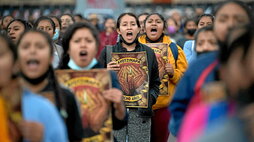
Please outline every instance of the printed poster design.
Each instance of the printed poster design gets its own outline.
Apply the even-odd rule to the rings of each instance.
[[[148,66],[146,52],[132,52],[128,53],[112,53],[112,61],[116,61],[120,66],[120,70],[117,72],[118,78],[119,81],[124,94],[124,99],[125,105],[126,107],[139,108],[147,108],[148,106],[149,81],[148,68]]]
[[[154,50],[157,60],[158,63],[159,75],[161,81],[161,85],[159,86],[160,90],[160,95],[166,96],[169,95],[168,92],[168,87],[169,77],[165,70],[165,66],[168,61],[168,44],[162,43],[147,43],[149,44],[145,44]]]
[[[56,72],[59,82],[71,89],[74,93],[80,105],[81,114],[82,118],[82,123],[84,130],[84,138],[81,142],[109,142],[113,141],[112,136],[112,127],[111,112],[111,108],[110,104],[102,97],[102,92],[111,88],[111,78],[110,74],[107,70],[103,69],[95,69],[93,70],[85,71],[63,70],[57,70]]]

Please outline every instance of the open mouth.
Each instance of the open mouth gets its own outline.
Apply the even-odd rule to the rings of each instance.
[[[151,31],[151,33],[156,33],[157,31],[157,29],[156,28],[152,28]]]
[[[9,37],[13,40],[17,38],[13,36]]]
[[[40,63],[38,60],[34,59],[31,59],[26,62],[28,67],[28,68],[33,69],[39,68],[38,67]]]
[[[131,32],[127,32],[127,36],[132,36],[134,34]]]
[[[80,54],[79,54],[81,58],[81,59],[86,58],[87,54],[88,54],[87,51],[80,51]]]

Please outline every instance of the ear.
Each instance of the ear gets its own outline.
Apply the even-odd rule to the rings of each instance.
[[[117,27],[117,32],[120,36],[121,34],[119,27],[118,29]]]

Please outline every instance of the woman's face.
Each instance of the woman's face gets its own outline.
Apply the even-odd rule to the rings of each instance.
[[[11,79],[11,78],[13,71],[14,63],[14,59],[13,55],[11,51],[7,45],[6,41],[2,38],[0,38],[0,89],[6,85],[8,85],[8,83]]]
[[[7,17],[3,19],[3,29],[7,28],[8,24],[14,19],[10,16],[7,16]]]
[[[51,48],[44,36],[39,33],[33,32],[28,32],[30,33],[26,33],[20,42],[18,46],[18,54],[20,66],[20,68],[23,74],[25,74],[28,78],[35,79],[41,76],[48,70],[49,66],[51,63],[53,58],[51,54]]]
[[[198,24],[198,29],[208,26],[212,25],[213,23],[211,18],[207,16],[203,16],[200,20]]]
[[[92,34],[90,30],[86,28],[82,28],[80,29],[79,29],[75,32],[70,40],[69,44],[69,48],[68,53],[71,59],[73,59],[76,64],[80,67],[85,67],[89,65],[97,53],[97,46],[96,41]]]
[[[18,21],[13,21],[15,22],[12,22],[9,26],[7,30],[8,30],[8,35],[12,40],[14,43],[18,43],[17,42],[19,39],[21,35],[25,30],[25,28],[23,24]]]
[[[105,23],[105,29],[115,29],[116,28],[116,24],[114,19],[108,19]]]
[[[68,27],[74,23],[74,22],[70,16],[68,15],[64,15],[61,17],[62,31],[63,32],[65,32]]]
[[[136,39],[138,34],[140,30],[140,28],[138,26],[135,18],[129,15],[126,15],[122,17],[120,21],[120,26],[117,30],[118,34],[120,34],[127,43],[131,43]]]
[[[43,20],[39,22],[37,28],[38,29],[43,31],[49,34],[49,35],[51,39],[54,35],[54,33],[53,28],[51,24],[48,20]]]
[[[195,22],[196,21],[188,21],[185,28],[186,32],[187,30],[196,29],[197,27],[197,26]]]
[[[243,8],[238,5],[234,3],[229,3],[225,5],[217,12],[217,13],[215,16],[214,28],[214,32],[218,40],[222,42],[226,40],[225,39],[229,29],[234,27],[237,26],[248,24],[250,21],[246,12]]]
[[[153,41],[157,40],[158,39],[159,39],[163,32],[164,28],[164,23],[161,18],[157,15],[151,15],[146,21],[145,26],[145,30],[148,37],[150,39]]]
[[[205,52],[214,51],[219,49],[216,38],[213,32],[211,31],[202,31],[204,32],[200,32],[198,35],[196,43],[196,52],[200,53]]]

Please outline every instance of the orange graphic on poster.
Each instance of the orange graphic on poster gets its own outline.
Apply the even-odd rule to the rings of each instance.
[[[147,43],[149,44],[145,44],[154,50],[157,60],[158,63],[159,75],[161,81],[161,85],[159,86],[160,90],[160,95],[165,95],[163,96],[169,95],[168,92],[168,87],[169,77],[165,70],[165,66],[168,61],[168,44],[162,43]]]
[[[112,53],[112,61],[116,61],[120,66],[120,69],[117,74],[122,89],[124,93],[124,100],[126,107],[147,108],[148,106],[148,102],[149,82],[148,69],[146,52],[131,52],[129,53]]]
[[[82,123],[84,130],[84,137],[83,142],[91,142],[95,141],[102,142],[107,142],[112,141],[112,128],[111,111],[111,107],[109,102],[105,100],[103,96],[102,97],[102,92],[111,88],[111,78],[110,74],[107,70],[103,69],[97,69],[93,70],[85,71],[61,70],[57,70],[56,73],[58,77],[59,82],[71,89],[74,93],[80,105],[81,114],[82,118]]]

